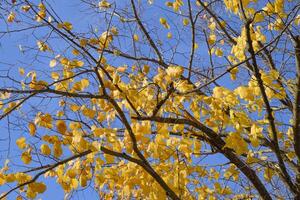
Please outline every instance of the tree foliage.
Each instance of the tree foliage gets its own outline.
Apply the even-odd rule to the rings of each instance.
[[[18,43],[19,52],[9,49],[15,55],[6,57],[7,62],[1,62],[1,116],[2,137],[1,144],[8,150],[1,152],[2,166],[0,173],[1,198],[33,199],[41,197],[46,190],[54,190],[47,180],[53,178],[69,198],[78,191],[85,190],[93,191],[101,199],[254,199],[300,199],[300,29],[299,0],[206,0],[176,0],[172,1],[134,0],[119,1],[107,0],[86,0],[70,1],[68,5],[58,1],[5,0],[1,4],[1,28],[0,33],[4,43]]]

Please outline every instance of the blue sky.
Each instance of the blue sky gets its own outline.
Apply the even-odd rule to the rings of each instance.
[[[22,78],[17,72],[19,67],[25,67],[26,73],[33,69],[37,69],[38,73],[42,75],[50,71],[48,65],[50,60],[55,56],[50,53],[44,57],[40,56],[38,62],[30,63],[34,59],[34,55],[30,53],[20,51],[20,46],[26,50],[30,46],[36,46],[35,41],[32,36],[40,37],[44,35],[46,28],[42,28],[40,31],[36,31],[31,35],[32,31],[26,31],[24,34],[16,33],[7,34],[0,38],[0,75],[2,75],[4,70],[9,69],[11,77],[21,80]],[[167,60],[186,66],[188,59],[182,55],[190,51],[190,43],[184,41],[190,41],[189,29],[180,29],[176,30],[176,26],[183,23],[179,20],[172,20],[177,16],[167,11],[157,12],[157,10],[162,11],[165,7],[163,1],[156,0],[154,5],[148,8],[143,15],[143,20],[149,24],[149,28],[153,28],[154,33],[160,28],[159,23],[159,17],[164,17],[170,20],[171,29],[173,33],[174,38],[178,38],[178,42],[167,41],[167,31],[162,28],[158,31],[162,35],[153,35],[155,38],[166,42],[164,54]],[[91,24],[94,30],[98,29],[100,31],[105,30],[106,26],[103,19],[103,15],[93,14],[91,15],[90,11],[81,5],[79,0],[75,0],[71,1],[67,0],[52,0],[48,1],[56,12],[64,21],[68,21],[73,24],[75,32],[88,32]],[[8,132],[8,117],[0,122],[0,132],[2,132],[0,139],[0,164],[4,163],[7,158],[18,163],[15,156],[19,155],[20,153],[15,144],[16,138],[27,134],[23,132],[21,124],[16,121],[16,126]],[[43,199],[50,199],[54,198],[63,199],[63,192],[59,185],[55,184],[55,181],[50,179],[47,183],[49,189],[42,195]],[[196,50],[199,57],[195,64],[200,66],[204,63],[208,63],[208,57],[202,58],[200,57],[206,54],[207,50],[205,44],[199,42],[199,49]],[[96,195],[90,188],[86,191],[80,191],[73,195],[73,199],[97,199]],[[119,44],[125,51],[132,52],[133,47],[130,40],[120,39]],[[241,82],[237,82],[229,84],[229,76],[225,76],[217,82],[230,88],[234,88]],[[203,164],[210,164],[218,162],[225,162],[222,156],[215,156],[203,161]],[[56,100],[44,105],[39,109],[46,109],[50,112],[56,110]],[[55,51],[58,52],[66,47],[64,43],[54,39],[52,44],[56,48]],[[23,116],[28,120],[32,119],[33,113],[27,112],[31,107],[25,106]],[[124,64],[124,60],[113,57],[109,57],[116,66]],[[172,51],[171,46],[177,45],[177,52],[174,60],[171,59]],[[138,30],[136,25],[133,25],[131,31],[137,33],[142,39],[142,34]],[[128,1],[117,1],[118,6],[124,7],[128,6]],[[149,52],[149,48],[142,47],[141,54],[145,55]],[[6,26],[1,20],[0,25],[0,32],[6,30]],[[11,84],[11,82],[5,82],[1,80],[0,86],[5,87]],[[10,26],[9,30],[14,30],[20,27],[17,24]],[[33,99],[30,105],[39,105],[37,99]],[[227,12],[221,9],[219,14],[226,17]],[[4,186],[0,188],[0,192],[7,191],[8,187]],[[9,156],[7,151],[9,143],[11,146]],[[131,65],[133,62],[127,60],[125,64]],[[125,27],[127,31],[126,34],[130,35],[130,29]],[[220,65],[224,60],[221,61],[216,59]],[[13,199],[13,194],[7,199]],[[155,24],[154,28],[150,24]],[[20,111],[16,111],[17,116]],[[9,134],[10,140],[7,139]],[[231,50],[227,49],[228,53]],[[232,18],[228,17],[228,20]]]
[[[20,47],[25,50],[30,46],[35,46],[36,41],[31,36],[31,30],[22,34],[14,33],[4,35],[0,41],[0,59],[3,64],[3,69],[10,69],[10,74],[16,79],[21,80],[22,78],[17,72],[19,67],[25,67],[26,73],[33,69],[37,69],[38,74],[42,74],[49,70],[48,64],[50,60],[54,55],[48,54],[46,58],[39,57],[39,62],[31,63],[31,60],[35,59],[33,54],[20,51]],[[169,61],[186,66],[188,59],[181,55],[190,51],[190,42],[189,29],[176,29],[177,24],[182,24],[182,20],[174,20],[177,16],[165,9],[164,1],[155,1],[155,4],[147,8],[147,12],[143,13],[143,21],[149,24],[155,24],[159,28],[159,17],[164,17],[169,20],[174,38],[178,38],[178,42],[167,41],[167,33],[169,30],[160,29],[161,35],[154,35],[154,37],[166,43],[165,50],[177,44],[177,53],[174,59]],[[79,0],[71,1],[66,0],[58,1],[48,1],[63,21],[68,21],[72,23],[74,27],[74,31],[83,32],[87,32],[92,24],[94,29],[105,29],[106,25],[100,15],[90,15],[89,11],[81,5]],[[4,163],[7,158],[12,160],[20,164],[14,157],[20,153],[15,144],[15,140],[19,137],[27,134],[22,131],[17,129],[8,134],[7,130],[7,119],[0,121],[0,126],[3,133],[1,138],[6,138],[0,142],[1,150],[3,150],[0,154],[0,163]],[[46,182],[49,189],[44,194],[40,195],[43,199],[49,199],[54,198],[63,199],[64,194],[59,185],[52,179],[47,179]],[[86,190],[77,192],[73,195],[73,199],[97,199],[91,188]],[[215,164],[225,162],[222,156],[217,155],[201,161],[202,164]],[[120,39],[119,44],[123,50],[129,52],[133,49],[130,42]],[[206,54],[207,50],[205,44],[199,43],[199,49],[195,50],[198,55]],[[60,49],[65,49],[65,45],[57,40],[53,43],[58,53]],[[54,102],[50,102],[47,106],[42,108],[53,112],[57,109]],[[43,36],[47,28],[43,28],[39,31],[34,31],[34,36],[38,37]],[[7,155],[7,137],[10,134],[11,147],[8,158]],[[167,59],[171,59],[172,53],[172,48],[163,53]],[[133,25],[131,31],[136,32],[142,39],[142,33],[138,30],[136,25]],[[122,1],[117,1],[118,6],[128,6],[128,2]],[[116,65],[124,64],[122,59],[118,59],[113,58]],[[11,31],[19,28],[19,23],[9,27]],[[202,62],[207,62],[208,60],[201,58],[202,59],[194,63],[201,65]],[[7,191],[8,187],[4,186],[0,188],[0,192]],[[223,83],[228,81],[230,77],[226,76],[221,80]],[[147,54],[148,48],[142,48],[143,54]],[[37,99],[31,101],[31,105],[37,105]],[[31,113],[26,113],[28,121],[32,117]],[[12,199],[15,195],[10,195],[8,199]],[[5,87],[6,83],[2,82],[1,86]],[[127,61],[128,66],[133,63]],[[156,10],[165,10],[161,13]],[[25,106],[26,110],[31,108]],[[234,87],[232,84],[227,87]],[[0,27],[3,27],[0,23]]]

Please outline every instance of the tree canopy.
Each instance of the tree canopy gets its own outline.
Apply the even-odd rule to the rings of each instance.
[[[174,0],[167,1],[151,0],[87,0],[61,1],[5,0],[0,3],[0,36],[1,40],[0,99],[1,150],[0,155],[0,199],[33,199],[42,198],[46,191],[56,191],[57,185],[65,192],[64,199],[72,199],[77,192],[94,193],[98,199],[176,199],[300,199],[300,2],[296,0]],[[55,180],[55,184],[50,184],[49,180]],[[53,192],[52,197],[59,197]]]

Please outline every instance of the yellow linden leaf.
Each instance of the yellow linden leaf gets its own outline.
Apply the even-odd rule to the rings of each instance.
[[[248,152],[248,146],[246,142],[244,140],[240,135],[240,134],[236,132],[237,133],[230,133],[229,137],[228,135],[225,140],[226,144],[224,147],[227,147],[233,149],[239,155],[243,154]]]
[[[30,163],[32,159],[31,155],[28,151],[24,151],[26,152],[23,152],[21,156],[21,160],[26,164],[29,164]]]
[[[41,12],[40,10],[36,16],[36,21],[39,22],[43,21],[43,20],[46,16],[46,11],[45,10],[41,10]]]
[[[168,32],[167,37],[169,39],[173,38],[172,37],[172,33],[170,32]]]
[[[218,57],[222,57],[223,55],[223,51],[219,48],[217,48],[215,52],[215,53]]]
[[[114,26],[110,29],[110,32],[114,35],[118,35],[118,33],[119,33],[117,28]]]
[[[16,174],[7,174],[5,178],[5,181],[9,183],[12,182],[14,182],[16,180],[15,175]]]
[[[21,66],[18,70],[20,75],[23,76],[25,73],[24,67],[23,69]]]
[[[41,149],[41,153],[47,156],[51,154],[51,150],[47,144],[42,144],[40,148]]]
[[[26,192],[26,197],[32,199],[36,198],[36,197],[38,193],[33,191],[30,189],[29,188]]]
[[[63,154],[61,144],[59,142],[55,142],[57,143],[54,143],[53,149],[54,153],[54,155],[57,159],[58,158],[62,155],[62,152]]]
[[[189,24],[189,19],[188,18],[184,18],[183,21],[183,25],[186,26]]]
[[[94,118],[96,114],[96,111],[93,110],[85,107],[84,105],[81,109],[82,109],[82,111],[83,115],[91,119],[95,119]]]
[[[246,100],[253,101],[254,99],[253,90],[252,92],[251,88],[243,86],[238,87],[236,90],[235,88],[235,93],[238,94],[241,98]]]
[[[21,7],[22,11],[24,12],[28,12],[30,10],[30,6],[29,5],[25,5]]]
[[[65,29],[69,31],[73,29],[73,27],[71,23],[69,22],[64,22],[63,25]]]
[[[16,14],[14,12],[10,12],[10,13],[7,18],[7,20],[10,24],[11,23],[15,20]]]
[[[89,86],[89,80],[87,79],[82,79],[82,80],[73,84],[73,89],[77,91],[82,91],[87,87]]]
[[[99,44],[100,48],[107,48],[109,45],[113,40],[113,36],[110,32],[106,31],[102,33],[99,39]]]
[[[31,136],[34,136],[36,132],[36,127],[34,123],[30,122],[28,125],[29,132]]]
[[[139,41],[139,36],[136,34],[133,35],[133,40],[135,41]]]
[[[77,110],[80,110],[80,106],[73,104],[72,105],[71,103],[70,108],[73,112],[79,111]]]
[[[77,175],[78,174],[76,169],[69,169],[66,173],[66,175],[70,177],[71,178],[75,178]]]
[[[72,65],[76,67],[81,67],[85,64],[83,63],[85,62],[77,60],[73,60]]]
[[[258,126],[258,125],[254,123],[251,127],[251,130],[249,138],[250,138],[251,143],[254,147],[258,147],[260,143],[259,140],[258,136],[262,136],[262,134],[263,128]]]
[[[89,86],[89,80],[87,79],[83,79],[82,78],[81,83],[84,89],[85,88]]]
[[[144,65],[143,67],[143,71],[146,75],[149,71],[150,69],[150,66],[148,65]]]
[[[23,197],[19,195],[16,197],[16,200],[23,200]]]
[[[76,49],[73,49],[72,52],[73,55],[77,56],[81,53]]]
[[[127,69],[127,65],[122,66],[117,68],[117,72],[119,72],[124,73]]]
[[[213,45],[216,41],[216,35],[215,34],[211,34],[208,39],[208,43],[211,45]]]
[[[23,149],[26,147],[26,138],[24,137],[22,137],[16,140],[16,145],[17,143],[18,148]]]
[[[194,49],[198,49],[199,47],[198,43],[194,43]]]
[[[165,18],[160,18],[160,23],[162,24],[166,24],[167,22]]]
[[[298,16],[296,17],[294,22],[296,26],[299,26],[300,24],[300,15],[296,15]]]
[[[52,122],[52,117],[51,115],[47,113],[48,114],[43,114],[39,113],[36,118],[36,121],[35,122],[40,126],[50,129],[53,127]]]
[[[166,19],[165,18],[161,18],[159,19],[160,23],[167,29],[171,29],[170,28],[169,24],[168,24]]]
[[[47,188],[45,184],[43,183],[37,182],[33,182],[35,183],[30,183],[28,186],[30,189],[31,190],[34,192],[41,193],[45,192],[46,188]]]
[[[29,88],[36,90],[41,90],[46,88],[48,84],[48,83],[42,80],[38,81],[32,80],[30,84],[29,83]]]
[[[37,41],[37,45],[40,51],[44,52],[48,50],[50,50],[50,49],[46,43],[42,41]]]
[[[106,9],[111,7],[111,4],[106,1],[108,0],[103,0],[101,1],[100,1],[98,5],[100,7],[98,8],[102,8]]]
[[[57,61],[54,59],[50,61],[49,66],[51,67],[55,67],[57,65]]]
[[[227,180],[231,178],[233,178],[234,181],[237,181],[238,180],[239,172],[236,168],[236,166],[232,164],[229,165],[231,166],[227,169],[226,170],[224,174],[225,179],[227,179]]]
[[[59,80],[60,74],[56,72],[51,72],[51,76],[54,81],[55,81]]]
[[[87,39],[80,39],[79,43],[80,41],[80,45],[81,47],[85,47],[87,45],[88,41]]]
[[[79,181],[81,187],[83,187],[87,186],[87,179],[88,181],[87,176],[81,175]]]
[[[274,177],[275,171],[274,170],[268,167],[266,169],[265,167],[264,173],[264,177],[267,182],[271,182],[273,175]]]
[[[166,71],[166,72],[169,76],[173,78],[177,78],[181,76],[184,71],[183,67],[179,66],[169,66]]]
[[[65,123],[65,121],[61,120],[57,120],[56,124],[57,128],[57,131],[62,134],[65,134],[66,130],[67,132],[67,127]]]

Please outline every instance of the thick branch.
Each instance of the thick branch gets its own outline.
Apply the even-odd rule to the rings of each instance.
[[[279,166],[292,192],[296,192],[296,190],[295,185],[294,185],[288,172],[280,152],[280,150],[278,142],[278,137],[275,122],[275,120],[273,116],[273,111],[266,93],[265,88],[258,65],[256,59],[255,53],[252,42],[250,30],[251,20],[247,21],[245,25],[246,31],[246,35],[248,47],[248,50],[251,56],[253,68],[254,75],[256,78],[262,97],[263,101],[265,105],[267,114],[267,118],[269,122],[273,138],[272,137],[272,142],[274,146],[274,150],[276,157],[277,157]]]
[[[263,199],[267,200],[271,200],[272,198],[259,178],[256,174],[256,172],[235,154],[232,150],[228,148],[224,148],[225,144],[225,142],[221,139],[219,135],[211,129],[207,127],[203,124],[198,121],[197,121],[186,119],[166,118],[160,117],[133,117],[133,119],[148,121],[153,121],[162,123],[179,124],[183,124],[193,126],[207,135],[209,139],[209,143],[219,150],[223,155],[229,159],[232,163],[236,165],[243,174],[250,180],[253,185],[257,190]]]

